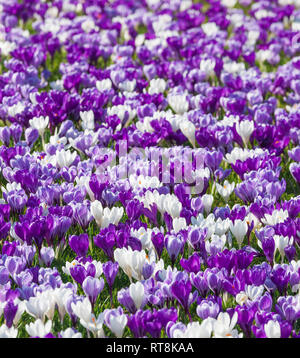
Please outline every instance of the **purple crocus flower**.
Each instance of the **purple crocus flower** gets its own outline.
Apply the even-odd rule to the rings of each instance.
[[[196,273],[200,271],[201,265],[201,259],[199,255],[200,254],[195,253],[192,255],[187,259],[182,259],[180,260],[180,264],[183,268],[185,270],[190,273],[191,272],[192,272]]]
[[[76,254],[76,255],[85,257],[88,251],[89,245],[89,239],[88,234],[84,233],[77,236],[78,235],[72,235],[69,239],[69,244],[71,248]]]
[[[76,265],[76,266],[70,268],[70,273],[73,279],[81,285],[87,276],[87,272],[84,266],[80,265]]]
[[[0,285],[4,285],[9,281],[9,277],[10,273],[6,267],[2,266],[0,268]]]
[[[192,285],[190,280],[188,279],[186,280],[182,279],[180,280],[176,280],[171,284],[170,289],[172,294],[178,301],[184,309],[187,315],[188,314],[189,315],[191,322],[192,320],[189,310],[189,306],[196,300],[197,296],[197,291],[194,291],[194,293],[191,293],[192,289]]]
[[[52,247],[42,247],[40,251],[40,258],[43,263],[48,267],[50,266],[54,258],[55,253]]]
[[[165,244],[166,248],[171,260],[172,264],[173,266],[175,262],[175,261],[183,247],[184,244],[182,239],[178,236],[172,235],[167,235],[165,239]]]
[[[9,300],[6,304],[3,310],[3,312],[7,327],[9,328],[12,326],[13,322],[14,319],[18,309],[18,305],[15,305],[13,301],[14,300]]]
[[[163,233],[160,232],[156,233],[153,231],[151,235],[151,240],[155,248],[156,252],[158,256],[158,258],[160,258],[164,248],[164,237]]]
[[[82,287],[85,293],[88,297],[92,305],[93,308],[95,303],[97,299],[97,298],[104,287],[104,280],[89,276],[87,276],[84,280],[82,284]]]
[[[220,307],[218,303],[211,300],[202,300],[198,306],[197,305],[196,311],[197,315],[202,319],[205,319],[209,317],[216,318],[217,318],[218,315],[220,311]]]
[[[120,304],[122,304],[130,313],[134,313],[138,310],[136,310],[136,306],[130,295],[128,287],[127,289],[122,289],[118,292],[117,297],[118,300]]]

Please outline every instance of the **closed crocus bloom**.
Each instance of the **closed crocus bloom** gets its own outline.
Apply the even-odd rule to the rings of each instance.
[[[89,299],[86,296],[83,301],[79,301],[75,303],[72,303],[71,306],[73,311],[80,320],[80,321],[84,322],[88,322],[91,320],[92,316],[92,306]]]
[[[18,333],[18,329],[14,327],[13,326],[9,328],[4,324],[0,326],[0,338],[17,338]]]
[[[182,114],[188,111],[189,107],[189,103],[187,100],[186,95],[180,94],[176,94],[178,95],[171,95],[168,99],[168,101],[173,110],[178,114]]]
[[[118,309],[114,309],[105,311],[104,314],[104,319],[106,324],[115,335],[117,338],[121,338],[123,335],[123,333],[128,321],[127,317],[124,313],[122,308],[120,306]]]
[[[88,110],[90,111],[80,112],[80,116],[82,120],[81,127],[82,125],[83,130],[88,130],[93,131],[95,128],[94,117],[94,113],[92,110]]]
[[[173,196],[167,196],[164,201],[163,204],[164,209],[174,220],[174,218],[178,218],[182,209],[182,205],[175,195]]]
[[[30,128],[32,127],[25,129],[25,140],[28,146],[30,146],[30,147],[35,143],[39,136],[39,133],[37,129],[35,128]]]
[[[150,81],[150,85],[148,91],[149,94],[151,95],[159,93],[163,93],[165,91],[166,87],[166,82],[164,79],[158,78],[157,79],[153,79]]]
[[[264,330],[267,337],[268,338],[281,338],[281,330],[279,322],[277,321],[269,320],[264,326]]]
[[[44,337],[51,332],[52,326],[52,322],[53,321],[49,320],[44,324],[42,320],[38,319],[34,322],[26,325],[25,328],[28,334],[32,337],[37,337],[42,338]]]
[[[180,129],[182,132],[188,139],[194,148],[195,148],[196,144],[195,143],[195,126],[192,122],[187,120],[182,120],[184,121],[180,122]]]
[[[220,307],[218,303],[216,302],[205,300],[203,300],[197,307],[196,311],[198,316],[202,319],[205,319],[209,317],[216,318],[218,315],[220,311]]]
[[[136,86],[136,80],[134,79],[131,81],[127,79],[126,80],[118,84],[119,89],[124,92],[133,92]]]
[[[175,233],[178,233],[179,231],[187,228],[187,226],[185,218],[176,218],[174,219],[173,220],[173,226]]]
[[[42,320],[44,323],[45,319],[46,313],[49,309],[49,302],[39,297],[30,297],[30,298],[26,303],[26,309],[28,313],[36,318],[38,318]]]
[[[98,296],[103,289],[104,287],[104,281],[105,280],[96,278],[89,276],[87,276],[83,282],[82,285],[82,287],[85,293],[89,298],[92,305],[93,307],[98,297]]]
[[[281,235],[274,235],[275,247],[275,251],[278,250],[281,256],[282,262],[283,262],[285,255],[285,248],[293,244],[293,238],[285,237]]]
[[[142,251],[133,250],[129,247],[127,248],[121,248],[123,249],[117,248],[114,252],[114,258],[115,260],[130,279],[134,278],[137,280],[142,280],[142,272],[144,264],[147,259],[146,257],[146,253],[143,249]]]
[[[142,283],[140,282],[136,282],[138,283],[132,283],[129,287],[129,292],[130,296],[135,304],[137,310],[139,310],[141,307],[145,297],[144,294],[144,287]]]
[[[182,239],[174,235],[169,235],[166,237],[165,244],[166,248],[169,255],[173,264],[175,263],[176,259],[184,244]]]
[[[113,207],[112,209],[106,208],[103,211],[103,217],[101,223],[101,227],[104,228],[108,227],[110,223],[111,224],[117,225],[121,219],[123,215],[124,211],[123,207]]]
[[[99,92],[104,92],[102,91],[110,90],[112,87],[112,83],[110,79],[108,78],[106,79],[104,79],[100,81],[96,81],[96,88],[97,88]]]
[[[236,130],[242,139],[245,146],[247,146],[250,137],[254,130],[254,123],[253,121],[245,120],[236,124]]]
[[[215,68],[216,63],[214,59],[212,58],[207,58],[209,59],[205,59],[201,60],[200,65],[200,70],[206,73],[206,77],[209,77],[215,74],[214,68]]]
[[[0,128],[0,141],[4,143],[4,145],[9,146],[11,134],[11,131],[9,127],[5,126],[5,127]]]
[[[202,199],[202,204],[203,202],[204,209],[207,214],[210,213],[212,204],[213,202],[213,196],[209,194],[204,194],[206,195],[203,195],[201,199]]]
[[[172,338],[181,338],[179,339],[186,338],[211,338],[212,331],[213,325],[212,321],[209,319],[205,319],[202,323],[197,322],[193,322],[189,323],[186,327],[182,327],[181,329],[176,329],[176,328],[172,330]]]
[[[52,247],[42,247],[40,251],[40,260],[48,267],[50,266],[53,260],[55,255],[54,251]]]
[[[235,238],[236,238],[239,248],[241,248],[243,240],[248,230],[248,226],[247,221],[238,219],[239,220],[235,220],[233,224],[232,222],[230,225],[230,229]]]
[[[70,328],[70,327],[63,331],[60,331],[58,335],[61,338],[82,338],[82,334],[81,333],[76,331],[72,328]]]
[[[57,165],[59,168],[68,167],[73,163],[77,155],[76,152],[73,152],[73,153],[69,150],[64,150],[64,149],[57,152],[55,157]]]
[[[47,127],[49,123],[49,117],[47,116],[45,117],[41,116],[39,117],[34,117],[33,119],[29,120],[29,123],[31,127],[38,130],[40,136],[43,136],[44,132]]]
[[[4,285],[8,282],[10,278],[9,277],[10,273],[6,267],[2,266],[1,268],[0,266],[0,285]]]
[[[103,207],[100,201],[96,200],[92,202],[90,208],[91,213],[95,220],[98,226],[101,226],[101,224],[103,216]]]
[[[72,250],[79,256],[85,257],[88,251],[89,245],[89,239],[88,234],[82,233],[84,234],[77,235],[79,236],[75,235],[70,236],[69,240],[69,244]]]

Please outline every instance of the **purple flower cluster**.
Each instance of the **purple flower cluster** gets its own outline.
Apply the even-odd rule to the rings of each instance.
[[[100,0],[0,1],[0,337],[79,338],[83,337],[256,338],[299,338],[300,330],[300,46],[299,42],[300,2],[291,0],[207,0],[202,2],[190,0]]]

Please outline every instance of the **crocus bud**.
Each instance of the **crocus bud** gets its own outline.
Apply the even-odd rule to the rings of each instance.
[[[39,136],[39,133],[37,129],[29,127],[25,131],[25,139],[28,146],[30,147],[35,143]]]

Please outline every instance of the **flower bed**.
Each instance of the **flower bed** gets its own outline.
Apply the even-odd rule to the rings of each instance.
[[[114,0],[0,1],[0,337],[79,338],[83,337],[186,338],[298,338],[300,327],[300,199],[299,194],[300,170],[300,4],[298,0],[274,0],[270,1],[232,0]]]

